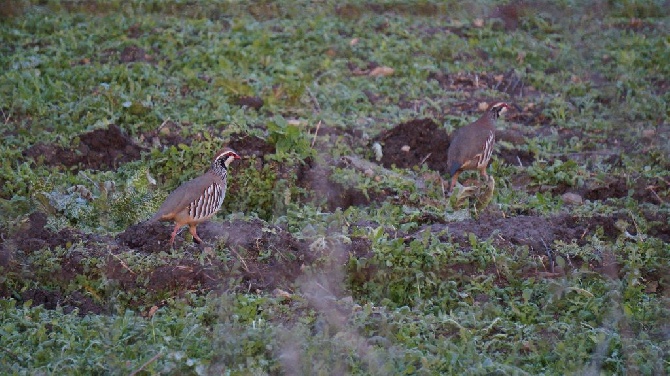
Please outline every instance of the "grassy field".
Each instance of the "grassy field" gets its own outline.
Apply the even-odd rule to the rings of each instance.
[[[0,269],[0,374],[268,374],[369,375],[507,374],[670,375],[670,9],[667,1],[421,1],[417,2],[257,1],[11,1],[0,8]],[[517,107],[498,122],[497,144],[489,172],[497,180],[494,197],[486,208],[454,208],[443,188],[450,133],[480,116],[488,104],[502,99]],[[231,166],[228,194],[221,213],[197,229],[205,244],[195,245],[186,230],[179,234],[174,249],[167,244],[172,226],[145,222],[172,189],[206,170],[215,152],[228,144],[243,157]],[[477,175],[464,173],[464,184],[476,184]]]

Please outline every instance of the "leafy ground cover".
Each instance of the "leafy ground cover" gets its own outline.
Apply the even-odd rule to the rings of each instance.
[[[652,374],[670,374],[670,236],[669,11],[665,1],[437,2],[213,2],[111,1],[65,2],[8,1],[0,12],[0,159],[0,368],[3,374]],[[450,133],[478,117],[489,102],[503,99],[518,107],[498,123],[498,141],[490,171],[497,183],[494,199],[484,211],[453,210],[443,188]],[[213,154],[227,144],[244,157],[234,165],[222,213],[197,229],[205,244],[195,245],[185,231],[172,249],[168,244],[170,225],[144,223],[173,187],[205,171]],[[476,175],[463,174],[463,182],[476,182]]]

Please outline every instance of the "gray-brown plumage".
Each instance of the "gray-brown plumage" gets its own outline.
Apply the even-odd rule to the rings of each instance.
[[[220,208],[225,197],[227,185],[227,173],[230,163],[236,159],[240,159],[239,155],[229,148],[225,148],[216,155],[209,170],[205,174],[184,183],[172,192],[167,198],[150,221],[175,221],[175,226],[171,236],[170,244],[173,244],[178,231],[182,226],[188,225],[195,242],[202,242],[196,231],[196,225],[214,216]]]
[[[509,108],[508,104],[503,102],[499,102],[490,106],[484,115],[474,122],[456,130],[453,134],[448,151],[448,163],[451,176],[450,190],[452,190],[457,183],[459,174],[463,171],[468,170],[478,170],[484,179],[488,180],[486,169],[490,160],[495,142],[495,123],[497,118]]]

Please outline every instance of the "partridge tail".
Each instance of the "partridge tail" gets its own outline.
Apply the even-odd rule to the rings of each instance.
[[[147,223],[151,223],[160,221],[164,214],[159,211],[147,220]]]

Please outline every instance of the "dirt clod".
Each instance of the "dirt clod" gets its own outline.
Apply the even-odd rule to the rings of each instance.
[[[383,155],[381,162],[382,166],[389,168],[393,166],[400,168],[409,168],[426,163],[432,169],[444,174],[448,172],[447,157],[447,152],[449,144],[449,139],[446,131],[432,120],[428,119],[417,119],[399,125],[381,134],[375,139],[383,144]],[[402,151],[405,146],[409,146],[409,151]]]
[[[102,314],[104,311],[103,307],[93,301],[93,299],[81,292],[75,291],[68,295],[64,295],[58,291],[50,291],[45,289],[33,288],[22,293],[20,300],[23,302],[32,301],[32,306],[37,306],[41,305],[48,309],[55,309],[59,307],[63,307],[63,312],[67,314],[72,312],[77,308],[79,316],[84,316],[88,314]]]
[[[33,212],[17,231],[12,240],[16,242],[17,248],[22,251],[28,253],[34,252],[44,248],[54,249],[56,247],[60,246],[62,247],[90,237],[70,229],[64,229],[58,232],[54,232],[45,227],[47,223],[47,217],[45,213],[41,212]]]
[[[269,226],[260,220],[244,221],[236,220],[222,223],[210,222],[203,224],[200,232],[203,238],[220,238],[225,239],[225,243],[231,254],[231,266],[235,264],[239,266],[238,270],[243,278],[243,286],[253,290],[271,291],[278,287],[288,288],[293,281],[300,275],[301,266],[314,260],[305,243],[296,239],[288,232],[277,226]]]
[[[115,169],[122,164],[140,158],[141,147],[133,142],[131,138],[116,125],[111,123],[107,128],[94,130],[81,135],[79,144],[66,148],[51,144],[38,144],[23,152],[23,156],[34,159],[37,163],[42,163],[49,166],[58,166],[73,167],[75,171],[90,169],[96,170]]]
[[[126,46],[121,52],[119,58],[120,63],[127,64],[125,63],[151,61],[152,57],[148,54],[147,54],[145,50],[139,47],[135,46]]]
[[[171,225],[160,222],[146,222],[146,221],[131,226],[121,233],[118,234],[116,238],[119,243],[130,248],[150,253],[164,251],[169,249],[169,244],[171,232],[173,228]],[[184,240],[184,234],[182,233],[175,238],[175,244],[180,245]]]
[[[238,106],[245,107],[253,108],[255,110],[260,110],[260,109],[264,104],[264,103],[263,99],[259,97],[243,96],[238,98],[237,98],[235,102]]]

